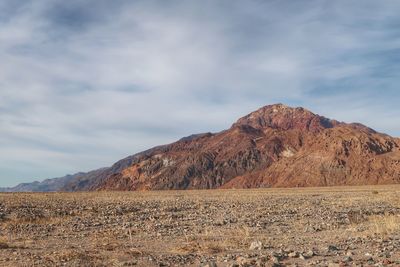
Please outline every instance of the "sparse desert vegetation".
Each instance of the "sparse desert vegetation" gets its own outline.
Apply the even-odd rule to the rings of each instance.
[[[131,192],[47,193],[0,193],[0,266],[353,266],[400,266],[400,186],[367,186],[363,187],[339,187],[323,188],[175,191]]]

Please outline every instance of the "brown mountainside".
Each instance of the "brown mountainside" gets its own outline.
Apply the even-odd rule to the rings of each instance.
[[[168,145],[157,147],[130,157],[121,161],[111,168],[102,171],[100,175],[88,178],[75,179],[65,186],[62,190],[145,190],[178,189],[232,188],[273,187],[321,186],[342,185],[387,184],[400,182],[400,140],[377,132],[360,124],[348,124],[325,118],[302,108],[293,108],[279,104],[264,107],[238,120],[230,129],[214,134],[209,133],[190,136]]]

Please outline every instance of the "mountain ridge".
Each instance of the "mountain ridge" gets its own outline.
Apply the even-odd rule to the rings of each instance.
[[[400,183],[400,139],[380,133],[360,123],[344,123],[321,116],[301,107],[293,108],[280,103],[263,107],[237,120],[229,129],[216,133],[207,133],[190,135],[170,144],[155,147],[128,157],[117,162],[113,166],[78,175],[70,179],[66,179],[56,191],[128,190],[196,189],[225,188],[282,187],[378,184]]]

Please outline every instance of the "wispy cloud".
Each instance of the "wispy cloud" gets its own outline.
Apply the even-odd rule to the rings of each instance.
[[[9,185],[35,178],[42,178],[109,165],[119,158],[159,144],[166,143],[195,132],[214,131],[226,128],[237,118],[263,105],[278,102],[304,106],[321,114],[346,121],[359,121],[384,132],[400,136],[398,100],[400,35],[400,3],[396,1],[297,1],[151,1],[59,0],[15,1],[0,1],[0,185]]]

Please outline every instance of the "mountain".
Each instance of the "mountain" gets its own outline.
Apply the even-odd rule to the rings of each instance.
[[[181,139],[174,143],[153,148],[121,160],[109,168],[104,168],[68,179],[57,189],[64,191],[108,190],[148,190],[181,189],[236,188],[271,187],[294,187],[348,185],[367,185],[400,183],[400,139],[377,132],[361,124],[340,122],[317,115],[303,108],[294,108],[278,104],[263,107],[238,120],[228,129],[218,133],[208,133],[193,135]]]
[[[57,191],[68,183],[68,181],[72,180],[79,176],[79,175],[83,175],[85,173],[77,173],[79,174],[71,175],[67,175],[63,177],[48,179],[45,180],[41,182],[37,181],[30,183],[22,183],[14,187],[0,188],[0,192],[52,192]]]
[[[293,108],[279,104],[264,107],[238,120],[230,129],[214,134],[210,133],[192,136],[171,144],[134,157],[130,166],[108,177],[98,184],[96,190],[135,190],[233,188],[270,187],[322,186],[343,185],[384,184],[400,183],[400,140],[377,132],[361,124],[346,124],[317,115],[303,108]]]

